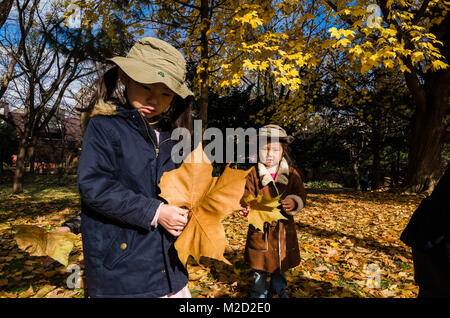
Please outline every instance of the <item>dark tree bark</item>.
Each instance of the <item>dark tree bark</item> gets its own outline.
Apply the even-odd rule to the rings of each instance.
[[[380,187],[381,179],[381,160],[380,156],[382,135],[380,124],[377,119],[373,127],[371,145],[372,143],[372,153],[373,157],[372,166],[372,172],[371,189],[374,190],[378,189]]]
[[[1,0],[0,3],[0,29],[6,21],[8,17],[12,7],[14,0]]]
[[[22,136],[19,141],[19,146],[16,161],[15,171],[13,181],[13,193],[18,194],[23,192],[23,180],[25,169],[25,161],[27,150],[28,143],[27,142],[26,137]]]
[[[448,81],[449,77],[447,73],[446,76],[439,77],[437,74],[433,79],[430,78],[423,89],[425,97],[424,102],[418,104],[413,118],[408,157],[406,188],[406,192],[431,192],[441,175],[441,155],[446,135],[446,122],[445,120],[448,109],[448,98],[449,94]]]
[[[199,76],[201,81],[200,88],[200,97],[199,101],[200,111],[200,117],[202,121],[202,127],[203,131],[207,128],[208,118],[208,110],[209,88],[209,73],[208,69],[209,51],[209,41],[207,33],[210,27],[210,13],[209,0],[201,0],[200,13],[202,24],[200,40],[201,44],[201,60],[200,65],[202,69]]]

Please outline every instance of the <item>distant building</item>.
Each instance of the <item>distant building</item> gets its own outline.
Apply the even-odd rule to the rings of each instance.
[[[69,168],[72,163],[76,162],[81,146],[82,136],[80,124],[80,118],[79,114],[72,114],[62,109],[58,109],[45,128],[39,137],[35,150],[34,161],[34,169],[47,169],[56,168],[62,164],[65,168]],[[23,117],[24,113],[20,110],[10,111],[9,105],[4,102],[0,102],[0,114],[10,119],[14,122],[15,126],[22,130],[24,125]],[[15,163],[15,154],[13,157],[13,167]]]

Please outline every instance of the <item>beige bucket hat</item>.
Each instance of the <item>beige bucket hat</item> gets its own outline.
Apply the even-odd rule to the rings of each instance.
[[[264,126],[259,129],[259,131],[258,135],[261,137],[266,137],[270,139],[272,138],[276,138],[280,140],[282,142],[291,143],[294,139],[294,137],[290,136],[288,136],[285,130],[279,126],[277,125],[270,124]]]
[[[131,78],[135,81],[144,84],[163,83],[169,87],[172,91],[184,99],[188,96],[193,94],[188,88],[185,83],[186,77],[186,62],[182,54],[174,47],[165,41],[151,37],[144,37],[137,41],[135,45],[130,50],[126,57],[115,57],[108,59],[118,66]]]

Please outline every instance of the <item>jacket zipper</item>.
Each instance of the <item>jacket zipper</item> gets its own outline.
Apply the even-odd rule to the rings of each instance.
[[[156,158],[158,158],[161,144],[170,140],[172,139],[170,138],[168,138],[159,143],[159,145],[158,147],[152,138],[150,134],[148,129],[147,124],[143,116],[139,113],[141,118],[143,121],[147,134],[148,137],[151,142],[152,143],[155,150]]]
[[[278,226],[278,254],[279,262],[280,272],[281,270],[281,227],[279,223]],[[276,185],[275,180],[272,180],[273,185],[277,193],[277,195],[281,195],[279,193],[279,191]],[[284,238],[286,237],[285,232],[284,230]],[[286,243],[286,238],[285,240],[285,245]]]

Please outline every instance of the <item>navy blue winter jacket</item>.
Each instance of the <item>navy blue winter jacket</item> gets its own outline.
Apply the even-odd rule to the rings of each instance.
[[[179,260],[173,245],[175,238],[159,225],[155,228],[150,225],[162,200],[158,196],[159,191],[158,186],[162,174],[175,168],[171,155],[171,150],[174,144],[168,132],[161,132],[159,145],[154,131],[136,109],[129,109],[122,106],[97,105],[92,114],[97,116],[91,118],[84,135],[78,171],[78,185],[82,203],[81,226],[87,289],[89,297],[158,297],[181,290],[188,282],[187,272]],[[150,141],[149,133],[155,145]]]

